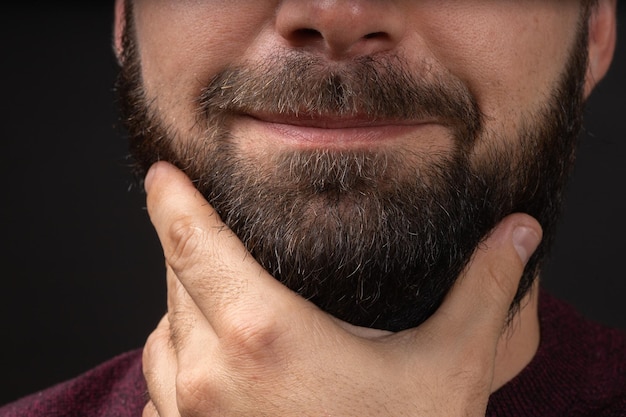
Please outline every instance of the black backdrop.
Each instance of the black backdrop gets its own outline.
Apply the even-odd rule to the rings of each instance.
[[[2,233],[2,277],[0,315],[0,404],[73,376],[121,352],[141,346],[165,309],[164,281],[160,247],[147,218],[142,193],[134,187],[127,168],[125,134],[118,125],[112,89],[116,66],[110,49],[112,6],[84,2],[81,6],[50,1],[49,5],[4,7],[0,30],[2,67],[1,82]],[[626,329],[626,281],[624,271],[626,226],[624,194],[626,175],[626,79],[626,30],[620,25],[622,37],[610,76],[600,84],[588,107],[586,129],[557,244],[543,278],[544,285],[596,321]],[[622,5],[619,15],[626,17]]]

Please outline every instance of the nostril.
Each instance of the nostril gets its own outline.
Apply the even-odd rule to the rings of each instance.
[[[302,29],[293,30],[290,34],[290,40],[294,46],[298,46],[300,47],[314,44],[324,40],[325,38],[324,34],[318,30],[310,28],[300,28]],[[380,31],[378,32],[371,32],[364,35],[361,39],[366,41],[377,40],[384,40],[389,38],[389,35],[385,32]]]
[[[323,35],[317,30],[309,28],[305,28],[301,29],[298,29],[292,32],[291,37],[292,41],[296,43],[303,44],[307,43],[307,42],[319,40],[323,39]]]
[[[362,38],[367,39],[386,38],[387,36],[387,34],[383,32],[374,32],[372,33],[367,34]]]
[[[349,1],[327,0],[321,1],[281,0],[274,14],[274,28],[280,43],[288,47],[294,47],[312,53],[319,53],[333,60],[369,55],[390,50],[396,47],[406,30],[405,19],[403,2],[353,0]]]

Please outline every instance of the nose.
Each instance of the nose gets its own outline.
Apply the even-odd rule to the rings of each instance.
[[[284,0],[279,7],[276,22],[277,31],[290,47],[305,49],[325,55],[330,59],[336,60],[365,55],[369,55],[393,49],[398,43],[405,29],[403,14],[396,6],[394,1],[380,0]]]

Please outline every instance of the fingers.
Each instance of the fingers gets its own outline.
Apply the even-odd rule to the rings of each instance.
[[[198,192],[185,174],[168,163],[159,162],[151,168],[146,178],[147,204],[149,213],[162,245],[167,262],[202,313],[207,318],[218,335],[228,331],[247,319],[253,320],[271,310],[275,312],[280,310],[281,300],[288,303],[295,302],[295,296],[263,270],[247,251],[237,237],[224,225],[215,211]],[[277,315],[281,313],[268,313]]]
[[[216,351],[217,338],[211,325],[206,319],[199,308],[194,302],[176,276],[170,267],[167,271],[168,301],[168,307],[169,333],[171,344],[175,350],[179,369],[193,369],[200,364],[208,353]]]
[[[179,417],[176,398],[177,395],[175,383],[177,374],[177,358],[170,342],[170,324],[167,316],[164,316],[157,327],[149,336],[143,349],[142,366],[148,390],[150,396],[150,400],[143,411],[143,417]]]
[[[485,241],[477,247],[472,259],[447,296],[437,313],[433,317],[431,321],[444,320],[448,323],[439,323],[442,328],[448,328],[458,333],[461,328],[470,338],[481,334],[485,337],[492,337],[494,341],[498,339],[508,316],[510,307],[517,290],[526,263],[537,247],[542,237],[541,227],[536,220],[527,215],[518,213],[505,217]]]
[[[146,405],[144,408],[142,413],[142,417],[160,417],[156,408],[153,402],[150,400]]]
[[[536,221],[526,215],[518,214],[505,218],[479,248],[441,307],[426,324],[437,331],[420,340],[418,328],[414,338],[384,337],[363,331],[352,332],[360,337],[347,337],[346,327],[339,325],[280,284],[261,268],[183,173],[167,163],[157,163],[150,171],[146,181],[149,214],[161,241],[168,266],[168,314],[149,338],[144,351],[144,371],[152,401],[143,411],[146,417],[177,417],[188,415],[243,415],[312,414],[320,411],[320,404],[335,407],[337,394],[362,401],[372,410],[371,405],[403,403],[419,394],[426,395],[415,403],[422,407],[433,402],[432,393],[446,384],[441,403],[456,402],[462,406],[474,400],[483,413],[493,379],[495,343],[482,349],[486,338],[498,339],[525,264],[539,242],[542,232]],[[458,375],[469,375],[464,395]],[[455,337],[460,349],[449,349],[451,337]],[[388,401],[392,394],[398,394],[399,401]],[[390,369],[395,370],[385,379],[380,377]],[[332,384],[344,380],[339,390]],[[372,398],[383,392],[381,401]],[[333,398],[328,402],[320,402],[320,398]],[[345,401],[351,408],[355,401]],[[465,355],[478,350],[478,355]],[[401,384],[394,389],[393,381]]]
[[[185,415],[185,410],[193,411],[203,403],[215,400],[199,394],[206,391],[201,388],[211,385],[210,375],[216,363],[215,334],[202,314],[169,267],[167,277],[168,287],[168,312],[148,338],[144,348],[142,361],[144,376],[147,384],[150,400],[143,410],[143,417],[179,417]]]

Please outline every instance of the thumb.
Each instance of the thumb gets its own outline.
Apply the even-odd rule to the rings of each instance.
[[[462,334],[475,338],[480,336],[493,338],[497,342],[505,325],[526,264],[541,241],[542,229],[538,222],[529,215],[518,213],[507,216],[500,222],[486,239],[476,249],[471,260],[445,299],[442,305],[430,319],[432,325],[455,333],[457,337]]]

